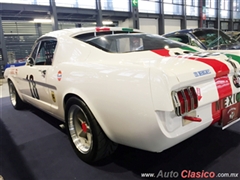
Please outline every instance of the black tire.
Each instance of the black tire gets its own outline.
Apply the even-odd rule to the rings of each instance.
[[[14,85],[11,80],[8,81],[9,91],[10,99],[11,103],[15,109],[19,110],[24,109],[26,104],[23,102],[19,96],[19,95]]]
[[[87,163],[92,164],[109,156],[117,149],[117,145],[108,138],[103,131],[88,107],[83,101],[76,97],[71,97],[67,102],[65,108],[65,116],[67,131],[72,145],[76,153],[80,159]]]

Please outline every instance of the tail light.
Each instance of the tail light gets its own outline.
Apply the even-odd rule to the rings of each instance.
[[[180,116],[193,110],[197,108],[198,106],[198,98],[195,90],[194,87],[189,87],[182,89],[178,91],[173,91],[172,94],[173,101],[175,109],[175,112],[177,116]]]

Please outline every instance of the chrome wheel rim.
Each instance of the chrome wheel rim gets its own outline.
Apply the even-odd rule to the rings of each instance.
[[[12,106],[16,106],[16,91],[13,84],[10,82],[9,85],[9,91],[11,103],[14,105]]]
[[[81,153],[86,154],[92,149],[93,140],[92,139],[92,130],[91,132],[89,121],[86,115],[82,109],[77,105],[73,105],[69,110],[68,117],[68,126],[70,135],[75,146]]]

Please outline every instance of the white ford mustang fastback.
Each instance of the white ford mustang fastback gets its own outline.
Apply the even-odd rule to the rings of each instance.
[[[55,31],[40,37],[35,44],[25,66],[8,68],[3,76],[8,80],[11,102],[15,109],[22,109],[25,103],[31,104],[65,122],[68,133],[74,149],[80,158],[87,163],[93,163],[111,154],[119,144],[154,152],[160,152],[190,137],[214,123],[219,121],[223,129],[240,120],[240,65],[238,61],[221,54],[200,52],[186,45],[166,39],[158,35],[147,34],[128,28],[99,27],[84,29],[80,28]]]

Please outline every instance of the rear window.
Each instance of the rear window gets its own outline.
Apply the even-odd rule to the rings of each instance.
[[[152,50],[156,49],[171,48],[179,48],[185,46],[179,43],[163,37],[159,35],[148,34],[140,33],[130,33],[128,34],[120,34],[104,35],[95,37],[88,39],[84,39],[84,41],[89,44],[94,46],[105,51],[115,53],[122,53],[138,51]]]

